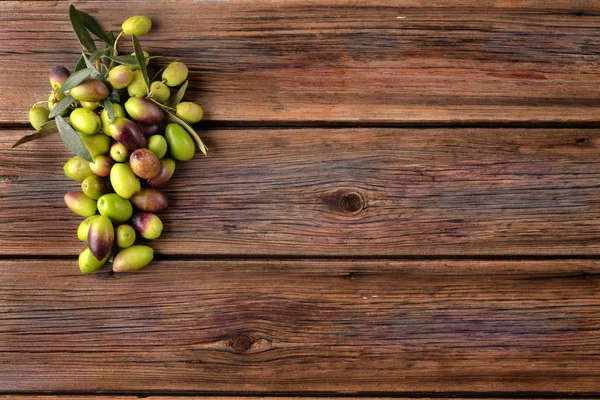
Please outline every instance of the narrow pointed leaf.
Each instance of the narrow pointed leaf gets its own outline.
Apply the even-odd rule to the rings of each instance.
[[[137,60],[139,68],[146,83],[148,90],[150,85],[144,54],[139,42],[136,36],[132,34],[132,39],[135,56]]]
[[[80,18],[87,29],[89,31],[105,43],[112,46],[114,43],[114,38],[111,42],[111,39],[103,29],[99,23],[90,15],[82,11],[78,11]]]
[[[65,92],[77,86],[81,83],[86,79],[87,79],[93,70],[93,69],[89,68],[85,68],[71,74],[63,83],[63,84],[59,90],[61,92]]]
[[[87,68],[90,68],[94,70],[91,74],[93,78],[94,71],[95,72],[98,72],[95,65],[94,65],[86,55],[82,53],[82,57],[83,57],[86,64]]]
[[[96,50],[96,46],[94,42],[86,28],[79,12],[72,4],[69,8],[69,15],[72,26],[76,36],[79,41],[83,47],[85,49],[91,53]]]
[[[95,61],[95,60],[103,55],[107,49],[106,46],[105,48],[99,49],[89,55],[88,60],[91,62]]]
[[[93,160],[89,152],[83,143],[80,137],[78,132],[69,125],[60,115],[55,118],[57,128],[62,139],[65,144],[69,149],[73,153],[79,156],[88,161],[92,162]]]
[[[107,110],[107,113],[109,120],[110,123],[113,123],[115,118],[114,111],[114,106],[110,99],[104,99],[102,103],[103,107]]]
[[[106,58],[108,58],[113,61],[114,61],[119,64],[129,66],[137,66],[138,64],[136,57],[132,55],[122,55],[118,56],[110,56]]]
[[[65,98],[55,105],[53,109],[51,110],[49,114],[49,118],[53,118],[57,116],[76,102],[76,99],[71,96],[66,96]]]
[[[24,136],[12,145],[12,148],[14,148],[28,142],[42,138],[57,133],[58,131],[55,120],[52,120],[47,122],[41,126],[40,130],[32,134]]]
[[[166,119],[179,124],[184,127],[196,142],[201,152],[205,155],[207,155],[208,148],[204,144],[199,136],[191,126],[171,112],[172,111],[167,111]]]
[[[168,103],[170,107],[176,107],[182,100],[185,94],[188,85],[188,81],[187,79],[179,89],[175,95],[170,98]]]
[[[82,70],[82,69],[86,68],[86,66],[84,58],[81,56],[75,66],[74,71],[75,72]]]

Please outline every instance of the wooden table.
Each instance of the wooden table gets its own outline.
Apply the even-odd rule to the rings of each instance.
[[[63,193],[78,187],[61,173],[69,153],[56,136],[11,150],[10,144],[32,129],[26,124],[29,106],[48,95],[47,73],[56,64],[74,65],[79,48],[67,18],[68,1],[4,1],[0,3],[0,307],[0,399],[57,395],[72,399],[109,395],[114,399],[134,399],[138,396],[217,396],[508,397],[579,397],[600,395],[600,129],[600,3],[596,1],[458,0],[359,0],[79,1],[76,6],[97,16],[108,29],[117,30],[126,16],[144,14],[152,18],[156,29],[141,42],[148,51],[183,60],[190,68],[189,98],[203,105],[207,118],[198,126],[211,152],[181,166],[166,191],[172,205],[164,215],[165,233],[155,244],[157,261],[140,273],[117,275],[105,270],[90,276],[81,276],[75,262],[82,245],[74,234],[79,221],[63,206]]]

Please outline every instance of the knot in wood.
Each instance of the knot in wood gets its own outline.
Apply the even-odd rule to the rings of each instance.
[[[355,214],[363,210],[365,205],[364,203],[364,199],[360,193],[356,192],[340,192],[337,203],[339,210],[344,213],[351,214]]]
[[[254,337],[243,334],[241,334],[232,339],[229,343],[229,346],[234,350],[238,352],[245,352],[251,349],[256,340]]]

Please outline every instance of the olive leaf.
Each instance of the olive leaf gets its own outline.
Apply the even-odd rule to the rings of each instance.
[[[96,50],[96,46],[94,42],[86,28],[79,12],[72,4],[69,8],[69,17],[74,31],[77,38],[81,44],[85,49],[91,53]]]
[[[132,55],[122,55],[120,56],[107,56],[107,58],[119,64],[129,66],[138,66],[138,63],[136,57]]]
[[[103,108],[106,109],[108,117],[110,123],[113,123],[115,118],[114,111],[114,106],[110,100],[111,99],[104,99],[102,103]]]
[[[148,90],[150,86],[150,83],[147,71],[145,58],[143,51],[137,38],[135,35],[132,35],[132,39],[135,56],[137,60],[139,68],[145,81]]]
[[[63,83],[59,91],[61,92],[65,92],[77,86],[89,77],[89,76],[94,69],[89,68],[85,68],[75,72],[68,77]],[[85,61],[85,56],[84,59]]]
[[[95,60],[103,55],[107,49],[107,47],[105,47],[101,49],[98,49],[89,55],[88,60],[90,62],[96,61]]]
[[[184,96],[188,85],[188,81],[187,79],[179,89],[175,95],[171,97],[168,103],[170,107],[175,107],[180,103]]]
[[[67,96],[62,100],[56,104],[49,114],[49,118],[53,118],[57,116],[76,102],[76,99],[69,95],[70,96]]]
[[[88,161],[92,162],[93,160],[89,152],[83,143],[80,137],[78,132],[73,128],[60,116],[56,116],[55,121],[60,135],[63,141],[72,153]]]
[[[81,56],[76,64],[73,72],[76,72],[81,70],[85,68],[86,66],[85,60],[84,60],[83,56]]]
[[[84,12],[76,10],[79,14],[80,18],[87,30],[94,34],[94,35],[105,43],[111,46],[114,44],[114,37],[111,41],[111,37],[106,33],[98,22],[90,15]]]
[[[90,75],[92,75],[93,78],[95,78],[95,76],[93,76],[94,72],[98,72],[96,68],[96,67],[84,53],[82,53],[82,58],[83,56],[87,68],[90,68],[94,70]]]
[[[205,155],[207,155],[208,148],[204,144],[199,136],[192,127],[180,118],[178,117],[170,111],[166,110],[167,115],[166,119],[172,122],[175,122],[179,124],[184,127],[196,142],[201,152]]]
[[[14,148],[19,146],[25,143],[45,137],[53,134],[58,132],[57,126],[55,121],[51,120],[43,124],[40,129],[36,132],[32,134],[26,135],[22,137],[16,142],[11,146]]]

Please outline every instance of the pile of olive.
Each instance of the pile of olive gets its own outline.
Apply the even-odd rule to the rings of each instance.
[[[49,119],[49,112],[66,96],[72,96],[77,102],[60,113],[76,131],[94,161],[90,162],[76,155],[64,164],[64,173],[68,178],[81,182],[81,189],[68,192],[63,199],[70,210],[84,218],[77,230],[77,237],[88,245],[79,255],[79,267],[84,274],[96,271],[107,262],[113,253],[112,269],[116,272],[139,270],[149,264],[154,255],[152,247],[135,243],[139,237],[148,240],[159,239],[163,229],[162,220],[155,214],[166,210],[168,203],[167,198],[158,188],[168,182],[174,173],[176,162],[189,160],[195,155],[195,142],[181,124],[174,122],[166,123],[162,105],[166,105],[171,96],[171,89],[186,82],[189,70],[184,63],[177,61],[168,64],[158,79],[148,87],[138,67],[131,65],[111,65],[105,80],[89,77],[68,91],[61,91],[61,87],[71,74],[64,66],[53,68],[49,78],[53,90],[45,108],[37,103],[30,111],[30,122],[38,131]],[[178,101],[172,108],[176,116],[186,124],[194,124],[203,117],[203,109],[195,103]],[[147,17],[130,17],[123,25],[123,33],[141,36],[149,31],[151,24]],[[111,115],[104,104],[111,90],[117,90],[122,103],[112,103]]]

